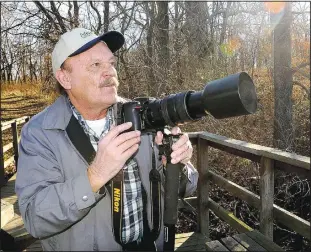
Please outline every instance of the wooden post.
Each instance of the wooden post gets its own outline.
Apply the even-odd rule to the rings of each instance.
[[[266,236],[273,241],[273,214],[274,192],[274,160],[264,157],[261,158],[260,175],[260,232]]]
[[[199,136],[198,140],[198,144],[197,155],[199,177],[198,182],[198,218],[199,232],[206,236],[208,239],[209,237],[209,209],[208,205],[209,193],[208,168],[208,144],[206,140],[202,139]]]
[[[2,128],[0,128],[0,187],[4,186],[6,183],[4,167],[4,156],[3,149],[2,132]]]
[[[17,123],[16,121],[11,124],[13,140],[14,157],[16,168],[17,171],[18,154],[18,134],[17,127]]]

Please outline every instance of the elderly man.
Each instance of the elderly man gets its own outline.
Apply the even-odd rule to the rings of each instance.
[[[118,81],[115,67],[116,61],[113,53],[122,47],[125,38],[119,32],[113,31],[97,36],[90,31],[82,28],[75,28],[61,36],[52,53],[53,72],[60,86],[61,95],[52,105],[33,117],[22,129],[16,186],[20,210],[26,227],[31,235],[40,239],[44,250],[69,251],[81,250],[85,251],[98,250],[163,250],[163,181],[165,176],[159,156],[158,145],[162,143],[163,135],[159,131],[154,139],[150,134],[142,134],[138,131],[129,131],[131,123],[116,125],[115,118],[116,104],[125,100],[117,96]],[[198,177],[197,172],[189,162],[193,151],[187,134],[183,134],[172,147],[172,163],[185,163],[182,179],[186,182],[183,196],[189,195],[195,191]],[[116,220],[113,210],[111,185],[118,174],[122,175],[122,194],[117,197],[122,199],[120,203],[122,215]],[[162,178],[160,197],[161,203],[154,205],[151,194],[151,184],[148,173],[156,167]],[[180,128],[174,127],[171,134],[180,133]],[[152,160],[154,154],[156,163],[154,168]],[[158,206],[158,212],[153,211]]]

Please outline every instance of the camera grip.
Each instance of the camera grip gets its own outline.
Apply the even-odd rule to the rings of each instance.
[[[123,107],[123,116],[124,114],[123,120],[124,118],[123,123],[130,122],[132,122],[132,127],[127,131],[140,130],[142,129],[142,127],[140,113],[141,106],[140,106],[139,102],[133,101],[135,102],[129,102],[124,104]]]

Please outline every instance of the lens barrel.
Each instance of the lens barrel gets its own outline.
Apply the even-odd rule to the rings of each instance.
[[[254,84],[252,80],[248,74],[244,72],[234,74],[230,75],[224,78],[215,80],[207,83],[202,91],[188,91],[170,95],[160,99],[148,100],[150,101],[143,104],[143,119],[146,129],[154,129],[161,128],[167,125],[174,126],[190,121],[199,119],[208,114],[211,114],[214,118],[219,119],[244,115],[255,113],[257,109],[257,97]]]
[[[231,117],[245,115],[254,113],[257,109],[257,97],[254,84],[252,80],[249,75],[244,72],[240,72],[242,73],[237,73],[224,78],[212,81],[206,84],[203,92],[202,99],[203,99],[202,103],[206,111],[210,113],[211,115],[217,119],[221,119]]]

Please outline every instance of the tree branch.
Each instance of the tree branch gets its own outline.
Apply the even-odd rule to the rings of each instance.
[[[310,99],[310,90],[308,90],[308,88],[304,86],[304,85],[297,81],[293,81],[293,85],[296,85],[302,88],[307,94],[309,101]]]
[[[52,17],[47,11],[43,5],[38,1],[33,1],[35,4],[39,9],[40,10],[41,10],[48,19],[53,26],[54,26],[55,30],[59,31],[59,28]]]
[[[98,20],[98,23],[96,31],[97,35],[99,33],[102,26],[102,23],[100,14],[97,8],[94,6],[92,1],[89,2],[92,9],[96,12]]]
[[[51,8],[62,30],[62,33],[65,33],[67,30],[60,14],[56,7],[54,2],[52,1],[50,1]]]

